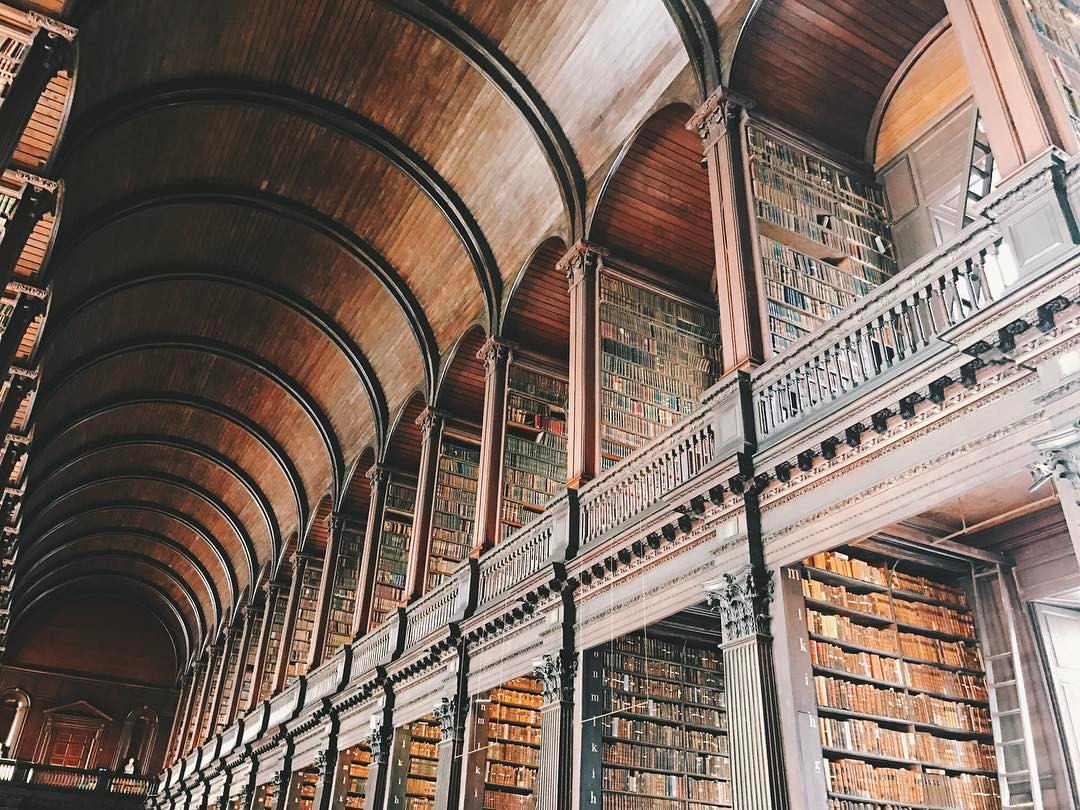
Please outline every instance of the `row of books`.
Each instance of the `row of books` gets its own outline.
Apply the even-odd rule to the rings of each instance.
[[[376,586],[373,593],[371,626],[375,627],[383,621],[390,612],[400,604],[403,598],[412,533],[412,511],[415,505],[416,488],[391,480],[387,492],[387,509],[393,506],[396,511],[392,513],[388,511],[383,522],[376,567]]]
[[[525,767],[518,767],[489,761],[486,767],[485,780],[492,785],[513,786],[529,790],[534,789],[536,781],[537,772],[535,768]]]
[[[654,797],[676,798],[681,799],[686,797],[686,781],[681,775],[655,773],[646,771],[637,771],[620,768],[605,768],[602,775],[602,784],[604,789],[635,793],[648,794]]]
[[[542,694],[507,688],[499,687],[492,690],[489,694],[489,700],[505,706],[529,709],[540,709],[544,703]]]
[[[807,561],[808,566],[912,594],[920,595],[930,599],[946,602],[958,607],[966,607],[967,603],[963,589],[958,587],[886,567],[880,564],[875,564],[840,551],[825,551],[811,556]]]
[[[814,678],[815,691],[819,708],[839,710],[895,719],[899,721],[926,724],[961,731],[988,734],[992,731],[987,708],[921,694],[910,694],[866,684],[855,683],[838,678],[819,675]]]
[[[506,742],[500,741],[496,738],[490,738],[488,749],[489,759],[499,760],[510,763],[521,764],[536,767],[538,763],[538,751],[533,747],[512,742]]]
[[[974,622],[970,612],[958,611],[948,607],[908,601],[894,597],[894,613],[896,622],[931,630],[962,636],[973,640],[975,636]]]
[[[815,610],[807,610],[807,627],[810,633],[892,654],[898,655],[896,631],[892,627],[884,628],[859,624],[846,616],[821,613]]]
[[[609,341],[628,353],[628,359],[640,354],[648,359],[659,355],[676,360],[681,363],[695,364],[702,359],[709,360],[709,354],[703,350],[703,345],[699,338],[687,334],[650,325],[645,330],[638,319],[628,312],[619,313],[613,310],[609,319],[600,324],[601,341]]]
[[[483,810],[533,810],[533,799],[531,795],[523,795],[503,792],[496,790],[485,790],[483,797]]]
[[[843,720],[821,716],[819,726],[822,744],[829,748],[840,749],[853,753],[865,753],[901,760],[915,761],[931,767],[976,770],[994,770],[996,766],[994,746],[973,740],[960,740],[937,737],[924,731],[902,731],[886,728],[873,721],[857,719]]]
[[[864,265],[845,263],[834,264],[805,255],[784,244],[764,235],[760,235],[759,242],[766,271],[765,276],[826,301],[845,307],[886,281],[888,277],[882,273]]]
[[[391,481],[388,486],[386,501],[386,508],[407,514],[411,516],[415,506],[416,494],[416,488],[398,481]]]
[[[902,768],[876,767],[860,760],[843,759],[824,763],[829,792],[846,796],[929,806],[937,808],[961,808],[965,810],[1000,810],[1000,797],[996,778],[973,774],[950,776],[942,772],[909,770]]]
[[[985,702],[987,696],[985,682],[980,675],[941,669],[932,665],[920,664],[867,652],[849,652],[836,645],[811,639],[809,643],[811,661],[816,666],[846,672],[856,676],[946,696]]]
[[[708,341],[716,341],[719,336],[719,324],[717,316],[704,308],[682,301],[653,289],[605,273],[601,278],[601,288],[602,300],[610,305],[621,309],[631,317],[642,316],[647,323],[672,329]]]

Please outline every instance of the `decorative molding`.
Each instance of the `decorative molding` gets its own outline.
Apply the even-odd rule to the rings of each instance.
[[[728,127],[739,120],[743,112],[751,110],[755,107],[755,102],[748,97],[724,87],[718,87],[705,101],[687,122],[686,129],[697,133],[703,142],[709,143],[721,134],[727,131]]]
[[[365,474],[367,478],[372,485],[377,485],[381,486],[386,484],[390,478],[390,470],[386,467],[379,464],[375,464]]]
[[[440,728],[441,741],[446,741],[454,739],[457,732],[458,720],[458,701],[456,696],[439,698],[434,704],[432,713]]]
[[[39,27],[53,34],[60,36],[69,41],[73,41],[76,37],[78,33],[78,29],[60,22],[48,16],[35,11],[26,12],[28,21]]]
[[[15,177],[25,184],[40,190],[51,192],[55,192],[59,186],[57,182],[20,169],[14,169],[10,170]]]
[[[445,414],[441,411],[428,405],[415,420],[415,424],[420,427],[421,432],[424,439],[430,439],[433,433],[441,424],[445,418]]]
[[[770,628],[769,605],[773,598],[774,584],[771,570],[756,570],[748,565],[735,573],[725,573],[719,580],[706,584],[705,593],[708,606],[721,617],[724,643],[758,636],[768,636]]]
[[[476,354],[477,358],[483,361],[486,375],[489,376],[503,367],[511,360],[516,344],[497,337],[489,337],[481,348]]]
[[[9,281],[6,286],[6,291],[19,293],[28,297],[39,300],[43,300],[47,298],[49,293],[47,289],[45,289],[19,281]]]
[[[545,654],[532,662],[532,676],[542,684],[545,705],[573,701],[574,693],[574,683],[578,665],[578,654],[573,651],[560,650],[553,654]]]
[[[587,277],[594,275],[601,265],[603,258],[609,255],[609,251],[605,248],[585,241],[579,241],[570,248],[559,261],[556,266],[557,271],[564,274],[570,287],[573,288],[579,284]]]
[[[1034,447],[1040,454],[1040,459],[1030,467],[1032,482],[1030,489],[1034,491],[1053,479],[1069,480],[1075,483],[1080,479],[1080,420],[1075,420],[1069,424],[1034,442]]]
[[[389,741],[384,730],[384,725],[381,721],[372,725],[368,741],[372,763],[380,763],[383,756],[389,753],[390,748]]]

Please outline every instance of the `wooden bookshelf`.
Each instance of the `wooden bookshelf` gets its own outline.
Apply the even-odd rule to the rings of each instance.
[[[259,692],[256,700],[268,699],[273,693],[275,672],[281,649],[287,610],[287,596],[282,592],[275,601],[273,613],[266,620],[271,622],[267,637],[267,648],[262,671],[259,676],[260,680]]]
[[[347,526],[342,529],[335,566],[327,620],[328,622],[322,660],[329,660],[336,652],[338,648],[351,642],[353,635],[353,623],[356,606],[360,562],[363,546],[363,534]]]
[[[351,810],[363,810],[365,804],[368,776],[371,759],[371,754],[369,746],[362,744],[348,749],[342,756],[342,788],[340,802],[336,802],[334,806]]]
[[[752,124],[747,131],[750,183],[753,195],[771,344],[775,353],[783,350],[830,319],[895,274],[897,270],[883,193],[876,184],[767,128]]]
[[[319,560],[310,559],[305,567],[298,594],[298,599],[289,654],[287,678],[292,678],[307,673],[308,657],[317,613],[323,563]]]
[[[242,651],[242,678],[237,703],[238,709],[237,716],[241,715],[251,699],[252,690],[256,681],[254,669],[256,658],[258,654],[258,646],[257,642],[260,637],[262,625],[266,618],[265,614],[261,613],[253,617],[250,633],[251,642],[248,646],[247,651]]]
[[[1041,46],[1049,57],[1054,77],[1075,131],[1080,135],[1080,55],[1077,44],[1080,40],[1080,20],[1076,13],[1074,4],[1068,4],[1058,0],[1027,0],[1024,5]]]
[[[441,440],[435,489],[426,586],[428,592],[436,587],[452,572],[468,554],[473,541],[480,456],[479,444],[445,436]]]
[[[502,507],[503,536],[508,536],[540,515],[549,501],[565,489],[567,473],[567,424],[568,386],[566,380],[514,363],[509,371],[503,477],[504,485]]]
[[[473,797],[467,805],[488,810],[533,810],[536,799],[538,769],[540,764],[542,685],[528,676],[512,679],[476,699],[469,757],[469,769],[466,774],[466,795]]]
[[[416,498],[416,487],[392,478],[388,484],[385,513],[380,542],[372,607],[371,629],[377,626],[403,601],[412,531],[413,516]]]
[[[831,551],[817,554],[802,563],[801,586],[829,810],[893,806],[974,810],[998,810],[1001,806],[989,699],[975,621],[965,590],[950,583],[904,571],[892,560],[864,552]]]
[[[270,783],[257,787],[255,799],[252,806],[252,810],[276,810],[277,806],[277,785]],[[247,810],[244,808],[239,808],[239,801],[234,803],[237,805],[236,810]]]
[[[693,412],[703,392],[714,383],[722,370],[719,340],[719,319],[714,311],[610,272],[603,272],[600,279],[601,374],[601,453],[604,467],[610,467]]]
[[[318,785],[318,770],[314,768],[308,768],[297,772],[294,776],[293,791],[293,800],[290,805],[290,809],[301,810],[314,810],[314,804],[315,796]]]
[[[227,727],[228,716],[237,669],[239,665],[240,651],[240,640],[238,636],[233,643],[221,688],[221,694],[218,700],[218,712],[214,722],[213,733],[219,733]]]
[[[392,775],[390,786],[389,807],[399,807],[403,810],[433,810],[434,802],[440,733],[438,723],[428,716],[396,729],[394,737],[394,750],[392,758]]]
[[[583,792],[602,795],[602,810],[705,810],[732,805],[727,728],[727,706],[722,659],[716,645],[683,638],[634,633],[589,651],[586,657],[586,693],[600,695],[600,700],[586,703],[594,707],[584,724],[585,749],[600,751],[600,779],[583,780]]]

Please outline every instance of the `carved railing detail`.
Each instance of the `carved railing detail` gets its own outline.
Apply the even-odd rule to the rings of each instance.
[[[304,706],[310,706],[331,695],[342,685],[346,660],[345,650],[340,650],[333,658],[308,674],[304,700]]]
[[[450,576],[437,588],[408,606],[406,613],[406,649],[413,649],[421,641],[447,625],[459,615],[462,607],[461,600],[467,596],[462,585],[467,586],[467,580],[463,580],[462,574],[467,572],[464,566]]]
[[[298,707],[302,682],[298,679],[290,684],[270,701],[268,724],[269,727],[277,726],[289,719],[291,719]]]
[[[552,556],[556,548],[558,531],[561,527],[559,518],[565,519],[568,508],[567,499],[565,495],[550,504],[541,517],[517,531],[504,542],[482,557],[479,564],[478,604],[484,605],[496,600],[515,586],[537,572]]]
[[[664,497],[695,478],[718,461],[712,408],[703,408],[681,423],[670,433],[621,462],[615,469],[582,488],[580,498],[582,546],[587,545],[660,503]]]
[[[373,670],[378,666],[385,665],[391,660],[400,629],[399,613],[395,612],[390,615],[379,627],[354,643],[350,675],[350,679],[355,678]]]
[[[145,797],[153,794],[157,779],[150,777],[115,773],[104,769],[94,770],[65,767],[8,760],[0,760],[0,782],[54,790],[105,793],[122,796]]]
[[[1004,239],[991,224],[983,222],[970,227],[957,240],[898,275],[805,340],[791,352],[780,355],[753,374],[754,407],[758,441],[762,446],[804,419],[859,390],[887,377],[891,372],[924,355],[942,333],[972,317],[999,299],[1013,278],[1014,269],[1008,251],[1002,251]]]

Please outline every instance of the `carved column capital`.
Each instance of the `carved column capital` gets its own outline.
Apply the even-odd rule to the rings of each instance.
[[[416,419],[415,423],[420,427],[423,440],[429,440],[433,434],[441,425],[445,417],[443,412],[433,407],[427,406]]]
[[[280,795],[287,791],[292,775],[290,770],[283,768],[276,771],[273,775],[272,782]]]
[[[389,741],[382,721],[373,724],[372,725],[368,739],[368,744],[371,755],[371,759],[373,763],[378,763],[382,762],[382,758],[389,753]]]
[[[546,654],[532,662],[533,677],[543,685],[544,705],[562,702],[572,702],[575,677],[578,666],[578,653],[561,650],[553,654]]]
[[[446,741],[454,739],[457,733],[459,722],[457,697],[440,697],[433,706],[433,716],[440,726],[441,741]]]
[[[707,604],[721,618],[723,641],[727,642],[769,634],[770,619],[768,606],[772,599],[774,584],[770,571],[755,572],[752,566],[748,565],[734,574],[724,574],[721,579],[704,585]]]
[[[317,752],[313,766],[317,771],[320,778],[324,780],[332,778],[336,765],[334,758],[330,756],[326,750],[321,750]]]
[[[1029,467],[1032,478],[1031,491],[1037,489],[1047,482],[1056,479],[1070,480],[1076,485],[1080,485],[1080,420],[1076,420],[1046,436],[1033,442],[1034,447],[1041,454],[1039,460]]]
[[[372,486],[383,486],[389,481],[390,475],[389,469],[384,466],[379,464],[374,464],[365,474]]]
[[[572,246],[557,264],[557,270],[564,274],[571,288],[576,286],[587,277],[594,275],[602,264],[602,259],[610,253],[606,248],[584,241],[580,241]]]
[[[483,361],[486,375],[490,376],[508,363],[512,356],[513,351],[516,345],[499,337],[489,337],[475,356]]]
[[[27,11],[27,18],[30,22],[47,31],[70,41],[74,40],[78,32],[76,28],[62,23],[48,16],[35,11]]]
[[[730,127],[739,121],[744,111],[752,110],[756,103],[751,99],[727,88],[719,87],[710,95],[689,120],[686,125],[687,130],[696,132],[705,144],[709,144],[722,134],[726,133]]]

